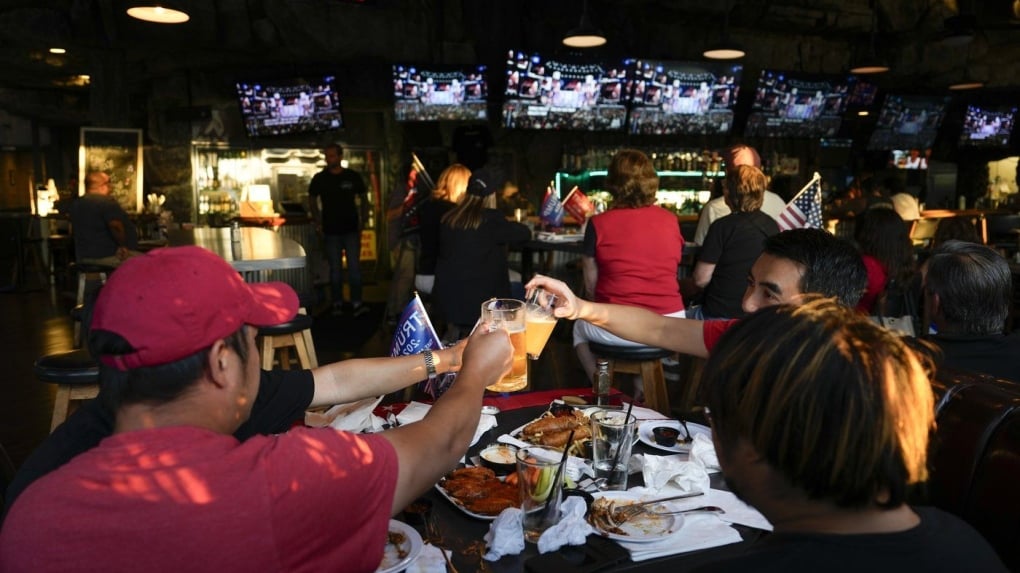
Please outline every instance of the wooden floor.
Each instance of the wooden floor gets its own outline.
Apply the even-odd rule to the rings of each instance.
[[[56,387],[37,381],[33,375],[32,366],[35,358],[47,354],[72,349],[72,323],[69,312],[74,302],[74,294],[66,289],[51,287],[31,292],[16,291],[0,293],[0,315],[3,325],[0,329],[0,358],[4,373],[0,377],[0,441],[17,467],[48,433]],[[320,364],[359,356],[387,356],[392,332],[384,323],[382,310],[388,286],[386,281],[365,285],[365,297],[372,310],[370,314],[358,318],[319,316],[313,329],[313,337]],[[532,364],[530,390],[540,390],[584,386],[588,384],[571,347],[570,323],[561,321],[541,359]]]

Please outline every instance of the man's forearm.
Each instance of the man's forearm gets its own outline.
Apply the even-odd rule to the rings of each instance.
[[[396,391],[427,378],[427,373],[424,359],[421,354],[407,356],[351,359],[325,365],[313,370],[315,389],[311,405],[313,407],[351,402]],[[459,353],[457,349],[449,348],[432,352],[437,372],[441,374],[459,368]]]
[[[690,319],[666,317],[640,307],[582,301],[579,306],[578,318],[600,327],[619,337],[642,344],[671,350],[685,354],[705,357],[708,353],[705,347],[702,321]]]

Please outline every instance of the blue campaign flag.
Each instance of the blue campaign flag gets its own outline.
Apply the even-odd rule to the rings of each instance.
[[[540,216],[541,221],[552,227],[558,227],[562,226],[564,217],[564,208],[558,197],[553,192],[552,187],[547,187],[547,189],[541,205]]]
[[[420,298],[416,292],[401,315],[391,343],[390,356],[402,356],[418,354],[425,350],[437,350],[443,348],[442,344],[429,318],[426,310]],[[436,380],[425,380],[420,385],[420,389],[434,398],[438,398],[452,383],[455,377],[452,373],[439,376]]]

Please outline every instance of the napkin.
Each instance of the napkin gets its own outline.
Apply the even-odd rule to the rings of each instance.
[[[418,402],[412,400],[395,418],[402,424],[412,423],[419,421],[424,418],[431,408],[431,405]],[[479,423],[473,436],[470,444],[474,446],[485,432],[497,425],[497,421],[494,415],[486,414],[480,414]]]
[[[719,470],[720,468],[717,456],[712,439],[704,434],[698,433],[694,435],[694,440],[689,453],[689,459],[693,462],[697,463],[709,471]]]
[[[404,570],[405,573],[447,573],[446,562],[442,554],[444,550],[436,546],[430,544],[426,544],[417,558],[409,565]],[[449,555],[453,554],[450,550],[445,552]]]
[[[725,522],[739,524],[772,532],[773,526],[761,513],[738,498],[732,492],[715,489],[707,490],[705,497],[698,497],[701,502],[697,505],[714,505],[722,508],[727,512],[719,517]]]
[[[587,510],[587,504],[583,498],[575,496],[569,496],[561,502],[559,522],[543,532],[537,543],[538,549],[541,554],[556,550],[565,545],[585,545],[587,536],[595,530],[585,521],[585,514]]]
[[[515,555],[521,553],[525,547],[525,543],[523,531],[523,511],[519,508],[510,507],[502,511],[491,524],[489,530],[483,538],[486,543],[487,551],[483,557],[490,562],[498,560],[505,555]]]
[[[713,514],[694,514],[684,515],[682,528],[660,540],[646,543],[638,543],[619,541],[619,544],[630,552],[631,559],[636,562],[664,556],[700,550],[740,542],[742,538],[738,532]]]
[[[697,462],[682,461],[678,455],[669,456],[647,455],[638,454],[632,457],[640,459],[640,465],[646,490],[655,493],[686,493],[694,491],[708,491],[710,487],[710,478],[703,465]]]
[[[305,419],[306,425],[317,427],[329,426],[339,430],[354,432],[360,432],[365,429],[374,430],[372,412],[382,399],[381,395],[377,397],[368,398],[352,403],[335,405],[324,413],[306,412]]]

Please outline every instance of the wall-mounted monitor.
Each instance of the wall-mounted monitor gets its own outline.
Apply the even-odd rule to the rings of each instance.
[[[983,107],[968,104],[959,141],[960,146],[1001,147],[1007,147],[1015,124],[1018,109],[1017,106]]]
[[[766,70],[762,70],[757,85],[751,110],[747,120],[745,135],[767,137],[831,137],[837,135],[854,80],[853,76],[835,76]]]
[[[627,74],[623,61],[615,64],[592,58],[551,59],[539,54],[510,50],[506,56],[506,84],[503,108],[503,122],[505,127],[515,129],[574,130],[588,131],[623,131],[626,118],[625,93]]]
[[[628,132],[636,134],[728,134],[732,128],[735,105],[738,97],[742,65],[730,63],[628,60],[629,78],[625,89],[631,108]]]
[[[867,147],[873,150],[916,149],[926,149],[931,147],[936,137],[950,99],[948,96],[909,96],[888,94],[886,97]]]
[[[460,66],[421,66],[396,64],[392,66],[395,120],[400,121],[477,121],[487,119],[488,81],[486,65]]]
[[[252,137],[275,136],[338,130],[344,126],[340,97],[333,76],[307,76],[258,81],[238,81],[235,85],[243,122],[248,135]]]
[[[889,154],[889,167],[908,170],[924,170],[928,168],[928,164],[931,153],[931,148],[920,149],[916,148],[896,150],[891,150]]]

